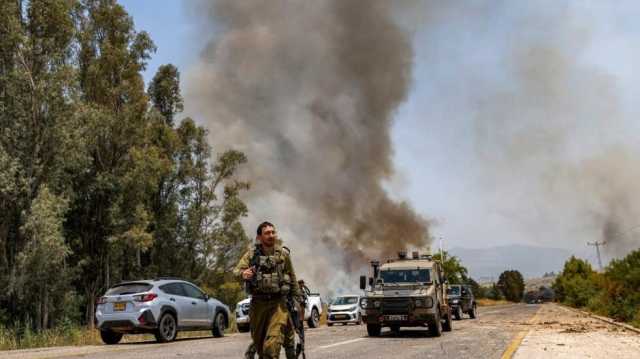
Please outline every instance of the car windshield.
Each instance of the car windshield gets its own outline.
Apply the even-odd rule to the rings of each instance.
[[[460,294],[460,287],[458,286],[452,286],[448,288],[447,293],[447,294],[457,296],[461,295]]]
[[[149,284],[145,283],[126,283],[128,284],[123,284],[115,286],[108,290],[105,295],[122,295],[138,293],[149,291],[153,286]]]
[[[409,270],[382,270],[380,273],[381,278],[385,284],[394,283],[418,283],[429,282],[431,281],[429,269],[413,269]]]
[[[335,299],[335,301],[331,304],[338,305],[357,304],[358,300],[358,297],[339,297]]]

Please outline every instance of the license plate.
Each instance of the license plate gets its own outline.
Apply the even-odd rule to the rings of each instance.
[[[124,311],[126,307],[126,302],[115,302],[113,305],[114,311]]]
[[[403,321],[407,320],[407,315],[385,315],[384,318],[385,320],[390,321]]]
[[[336,315],[335,318],[339,320],[346,319],[349,317],[346,315]]]

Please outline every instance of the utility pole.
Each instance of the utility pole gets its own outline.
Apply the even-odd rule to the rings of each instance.
[[[597,256],[600,272],[604,271],[603,270],[600,251],[600,246],[602,246],[606,244],[606,241],[600,242],[596,241],[594,242],[587,242],[587,244],[591,246],[595,246],[597,254]]]

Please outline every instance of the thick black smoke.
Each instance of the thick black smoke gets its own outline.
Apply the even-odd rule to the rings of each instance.
[[[204,23],[202,35],[209,40],[199,64],[190,70],[187,100],[191,112],[205,118],[214,144],[222,148],[231,147],[244,151],[249,159],[248,176],[253,185],[250,201],[252,216],[247,225],[253,225],[263,219],[273,220],[280,229],[285,243],[294,249],[294,259],[317,257],[302,270],[304,275],[313,273],[317,281],[322,280],[322,266],[333,266],[346,272],[362,268],[370,258],[391,255],[400,249],[426,246],[429,242],[428,222],[405,203],[399,203],[389,198],[382,184],[394,174],[390,130],[395,110],[406,98],[411,82],[413,54],[410,37],[393,19],[401,5],[386,1],[294,1],[229,1],[202,2],[197,9]]]

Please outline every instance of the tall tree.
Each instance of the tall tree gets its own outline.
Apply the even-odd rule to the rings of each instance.
[[[33,202],[42,186],[46,186],[54,194],[70,193],[70,177],[84,165],[83,156],[82,129],[75,114],[75,99],[77,95],[72,47],[75,32],[73,12],[76,1],[32,0],[24,3],[20,1],[2,1],[0,5],[0,164],[3,173],[0,185],[0,301],[8,307],[15,320],[20,320],[24,313],[17,310],[18,303],[15,291],[5,289],[16,286],[6,274],[16,273],[19,253],[23,253],[30,240],[20,228],[29,220],[28,215]]]
[[[17,264],[12,289],[26,308],[28,313],[34,313],[36,329],[48,328],[51,322],[49,315],[53,308],[62,304],[65,293],[69,288],[71,277],[66,264],[66,259],[70,251],[64,240],[62,229],[62,225],[67,207],[67,201],[51,193],[47,186],[43,185],[33,202],[25,223],[21,230],[26,240],[26,244],[17,257]]]
[[[183,100],[181,95],[179,86],[180,82],[180,78],[178,69],[173,64],[161,65],[151,82],[148,89],[148,93],[154,106],[164,118],[169,127],[173,127],[175,115],[183,110]]]
[[[449,255],[447,251],[443,251],[444,258],[444,262],[442,264],[446,279],[448,280],[450,284],[467,284],[469,281],[468,272],[467,268],[463,266],[459,258],[455,256]],[[437,260],[441,261],[441,256],[439,252],[432,257]]]
[[[132,20],[121,6],[113,0],[84,0],[79,7],[79,79],[84,101],[81,116],[89,130],[87,144],[91,160],[89,168],[75,182],[76,197],[68,226],[72,237],[75,259],[82,269],[83,287],[87,300],[86,321],[92,325],[96,296],[112,283],[112,272],[121,279],[130,275],[136,261],[134,253],[148,248],[150,237],[146,227],[148,216],[142,193],[147,190],[150,182],[145,175],[141,184],[136,183],[135,174],[143,171],[139,167],[155,168],[154,150],[148,148],[145,135],[147,127],[147,99],[141,74],[151,53],[155,48],[146,32],[136,32]],[[154,173],[147,173],[151,178]]]

